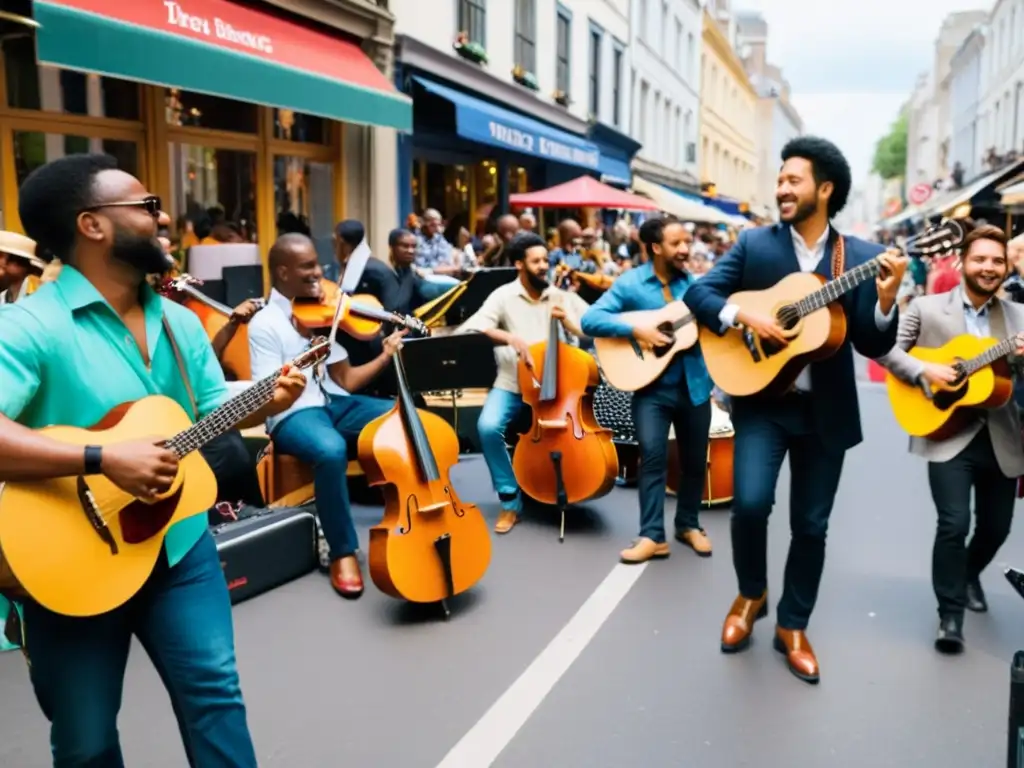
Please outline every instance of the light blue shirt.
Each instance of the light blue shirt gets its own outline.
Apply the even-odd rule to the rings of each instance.
[[[975,308],[967,296],[961,284],[957,289],[963,305],[964,317],[966,330],[969,334],[979,337],[986,338],[991,336],[990,315],[989,310],[992,304],[992,298],[979,308]]]
[[[625,271],[582,317],[581,326],[584,333],[591,337],[632,337],[633,326],[619,318],[618,314],[625,312],[661,309],[667,305],[663,284],[655,272],[652,262]],[[709,400],[713,386],[698,345],[678,355],[655,385],[660,386],[676,386],[685,378],[693,405],[699,405]],[[682,300],[695,279],[688,273],[680,273],[667,285],[674,300]]]

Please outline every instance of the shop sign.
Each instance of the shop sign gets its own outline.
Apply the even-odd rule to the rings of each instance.
[[[188,38],[218,47],[256,56],[275,63],[328,76],[361,82],[366,78],[359,76],[368,63],[358,47],[313,30],[225,0],[120,0],[48,0],[52,3],[168,34]],[[349,67],[354,67],[356,72],[345,71]],[[358,57],[365,61],[356,64]]]
[[[492,119],[488,124],[489,135],[494,144],[505,146],[520,152],[545,157],[563,163],[596,169],[599,165],[600,151],[570,145],[533,132],[507,125]]]

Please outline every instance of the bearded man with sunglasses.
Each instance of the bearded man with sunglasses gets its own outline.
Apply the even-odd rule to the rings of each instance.
[[[52,424],[90,428],[118,405],[160,393],[202,419],[228,398],[224,377],[198,317],[185,308],[159,297],[145,281],[145,275],[164,271],[167,263],[157,226],[168,221],[158,200],[106,155],[70,155],[39,168],[26,179],[20,191],[19,214],[28,235],[65,264],[58,278],[0,314],[0,482],[101,474],[138,499],[154,498],[169,488],[177,472],[177,457],[156,438],[84,449],[53,440],[32,430]],[[55,767],[123,766],[116,722],[132,635],[139,638],[169,690],[190,766],[245,768],[257,766],[237,674],[229,597],[205,514],[176,523],[167,533],[163,554],[145,586],[122,607],[92,618],[61,616],[29,600],[23,605],[25,650],[38,703],[51,724],[51,750]],[[254,426],[289,407],[304,387],[305,378],[295,371],[280,377],[271,403],[239,427]],[[182,357],[179,367],[172,345],[176,341]]]

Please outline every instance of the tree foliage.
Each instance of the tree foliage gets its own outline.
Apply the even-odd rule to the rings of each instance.
[[[906,112],[904,110],[890,127],[889,133],[881,138],[877,143],[873,160],[873,169],[882,179],[886,180],[903,176],[905,172],[907,159],[908,121]]]

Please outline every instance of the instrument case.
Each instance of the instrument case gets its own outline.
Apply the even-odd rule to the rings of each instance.
[[[253,510],[246,507],[240,519],[215,526],[211,530],[215,540],[233,604],[270,590],[313,571],[318,567],[317,546],[317,523],[312,507],[285,507]]]

